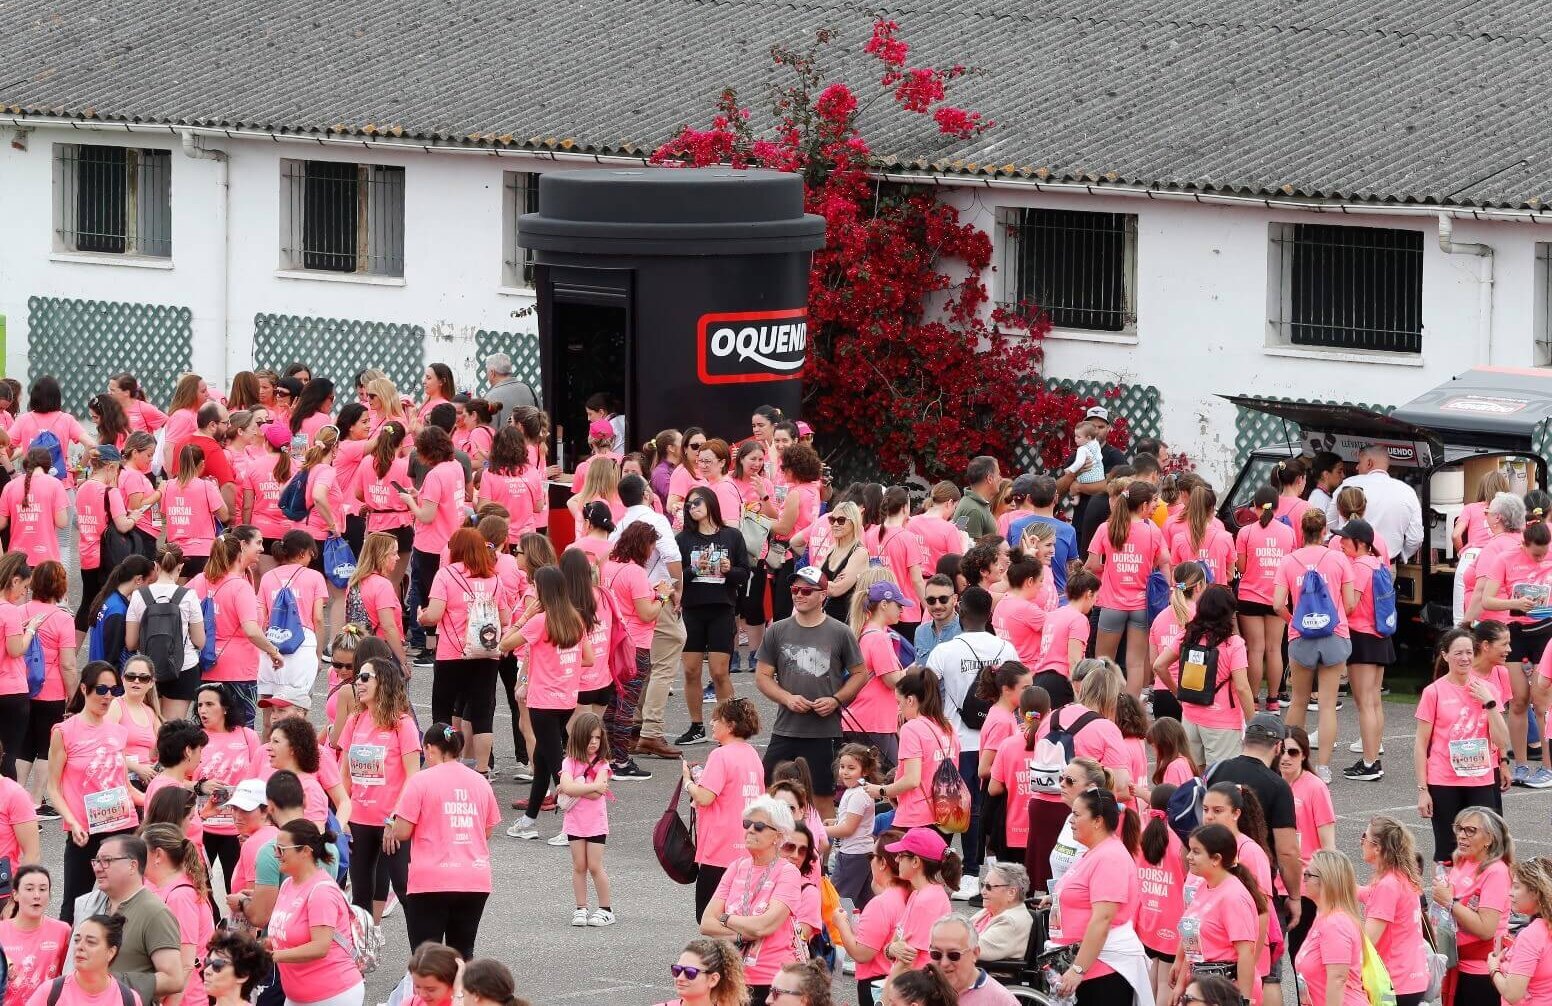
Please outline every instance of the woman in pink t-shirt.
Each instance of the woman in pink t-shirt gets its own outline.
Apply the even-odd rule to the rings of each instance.
[[[66,471],[58,473],[68,487],[75,483],[69,468],[70,445],[79,444],[84,447],[96,446],[97,440],[85,432],[80,423],[70,414],[62,410],[62,390],[54,376],[42,375],[34,381],[28,393],[28,410],[19,416],[8,431],[13,459],[19,459],[31,452],[34,443],[41,433],[47,432],[56,437]]]
[[[199,686],[195,704],[195,714],[207,737],[194,778],[208,790],[221,789],[231,792],[242,780],[259,776],[267,764],[267,757],[257,733],[243,724],[232,691],[226,686],[216,682],[208,682]],[[203,826],[203,840],[207,862],[220,862],[224,876],[235,870],[240,851],[237,827],[229,809],[221,807],[218,800],[206,804]]]
[[[140,833],[149,850],[144,876],[147,885],[168,908],[178,924],[181,962],[187,977],[184,993],[193,1004],[207,1000],[201,963],[214,931],[213,919],[210,911],[208,874],[199,849],[176,825],[162,823],[148,826]]]
[[[796,533],[809,527],[818,516],[820,501],[820,481],[823,471],[823,465],[817,453],[809,445],[798,443],[783,451],[780,463],[781,481],[776,488],[781,500],[781,512],[772,528],[771,539],[777,542],[790,542]],[[788,617],[792,614],[790,587],[793,558],[789,556],[781,569],[772,575],[772,621]],[[781,496],[784,484],[786,496]]]
[[[1193,757],[1198,764],[1210,765],[1239,755],[1244,727],[1255,713],[1256,707],[1247,676],[1247,661],[1244,640],[1234,633],[1234,599],[1228,587],[1217,583],[1202,590],[1194,615],[1183,628],[1179,643],[1165,646],[1152,668],[1168,690],[1180,699],[1182,718]]]
[[[377,531],[366,534],[356,568],[347,588],[347,612],[351,605],[351,593],[359,597],[361,608],[365,613],[367,634],[380,638],[388,644],[405,669],[412,667],[404,646],[403,612],[401,602],[395,588],[394,574],[401,565],[399,541],[393,534]]]
[[[998,857],[1016,863],[1025,862],[1030,839],[1032,799],[1035,793],[1032,769],[1034,747],[1047,723],[1050,702],[1048,694],[1042,695],[1043,689],[1025,687],[1019,702],[1018,728],[998,742],[989,760],[983,758],[983,764],[989,763],[989,777],[985,783],[988,797],[1005,797],[1004,848],[997,852]],[[987,740],[983,726],[982,739],[982,755],[987,755]]]
[[[1348,663],[1349,678],[1353,697],[1357,705],[1362,754],[1359,762],[1344,772],[1347,778],[1357,780],[1379,779],[1383,773],[1379,763],[1379,755],[1384,729],[1384,704],[1381,693],[1385,668],[1395,661],[1395,650],[1391,636],[1396,628],[1393,615],[1389,631],[1382,634],[1376,620],[1373,576],[1383,565],[1375,550],[1376,540],[1372,527],[1361,518],[1347,521],[1336,533],[1343,553],[1352,565],[1356,603],[1349,613],[1352,650]]]
[[[781,966],[795,959],[796,913],[800,903],[802,878],[797,868],[779,855],[779,845],[793,832],[794,822],[789,806],[774,798],[762,795],[745,806],[742,813],[745,855],[735,860],[724,874],[700,921],[701,934],[737,942],[744,947],[745,974],[752,996],[764,1001]]]
[[[1260,890],[1271,896],[1278,878],[1273,874],[1271,836],[1264,811],[1253,789],[1237,783],[1218,783],[1211,785],[1202,800],[1202,822],[1224,825],[1235,834],[1238,847],[1236,858],[1253,876]],[[1273,1003],[1280,1001],[1278,976],[1271,975],[1274,960],[1280,962],[1284,939],[1279,917],[1269,910],[1260,917],[1260,947],[1257,960],[1259,980],[1267,984],[1267,997]]]
[[[895,826],[906,829],[935,825],[932,794],[932,780],[940,764],[945,761],[957,766],[960,752],[959,738],[943,711],[942,689],[936,676],[929,670],[918,667],[905,672],[895,684],[900,721],[899,746],[894,778],[890,783],[866,787],[877,799],[896,801]]]
[[[1319,510],[1307,507],[1300,522],[1303,546],[1287,554],[1278,569],[1274,592],[1273,610],[1288,621],[1288,656],[1291,672],[1291,704],[1286,716],[1288,724],[1304,726],[1311,692],[1318,694],[1320,751],[1315,759],[1317,771],[1329,779],[1331,755],[1338,731],[1336,710],[1338,686],[1352,648],[1347,615],[1357,603],[1351,564],[1340,551],[1326,547],[1326,517]],[[1312,571],[1323,580],[1334,612],[1334,629],[1325,621],[1332,613],[1311,611],[1302,616],[1321,623],[1300,628],[1294,615],[1299,610],[1305,576]]]
[[[1214,584],[1226,584],[1232,582],[1236,569],[1235,542],[1214,515],[1217,499],[1211,487],[1203,482],[1193,485],[1189,494],[1183,520],[1170,543],[1170,557],[1172,563],[1195,561],[1203,563],[1212,572]]]
[[[497,433],[491,447],[488,468],[482,475],[476,497],[476,504],[488,501],[499,503],[507,509],[509,523],[508,546],[516,546],[523,534],[530,533],[536,527],[535,514],[538,509],[548,507],[548,500],[536,500],[532,495],[526,471],[528,467],[526,441],[521,430],[508,425]]]
[[[145,393],[135,375],[124,371],[109,378],[108,394],[118,401],[126,415],[131,431],[143,431],[155,434],[167,421],[168,416],[146,400]]]
[[[491,421],[500,408],[483,399],[472,399],[462,404],[454,403],[458,414],[453,435],[455,447],[467,454],[476,470],[484,468],[491,451],[495,434]]]
[[[0,530],[9,529],[9,548],[22,552],[34,563],[50,559],[58,561],[61,554],[58,531],[69,526],[69,499],[63,482],[50,473],[48,453],[40,448],[26,453],[23,465],[25,474],[19,479],[13,477],[0,492]]]
[[[292,458],[289,449],[289,430],[283,423],[273,422],[265,425],[263,432],[266,454],[250,463],[239,485],[241,502],[240,511],[243,521],[259,528],[264,541],[264,557],[260,565],[260,573],[268,572],[275,565],[269,556],[278,542],[296,525],[279,508],[280,495],[294,474]]]
[[[1423,879],[1418,866],[1417,850],[1410,830],[1395,818],[1382,815],[1371,818],[1359,842],[1364,861],[1374,870],[1369,884],[1358,892],[1364,907],[1364,933],[1386,968],[1399,1002],[1405,1001],[1410,1006],[1418,1006],[1430,983],[1428,948],[1423,935],[1421,901]]]
[[[650,649],[658,617],[671,589],[672,583],[652,584],[645,569],[656,549],[656,532],[648,521],[637,521],[626,527],[615,542],[611,555],[600,571],[599,584],[610,591],[635,649],[637,673],[632,679],[616,682],[616,697],[606,711],[605,720],[609,733],[615,777],[646,778],[629,756],[631,722],[650,671]],[[524,541],[537,549],[548,549],[548,538],[532,534]],[[537,568],[533,562],[524,560],[529,569]]]
[[[1111,518],[1097,530],[1089,549],[1087,568],[1100,576],[1101,584],[1097,601],[1101,609],[1095,651],[1098,656],[1115,659],[1122,636],[1126,635],[1126,674],[1128,690],[1136,695],[1147,685],[1147,580],[1154,569],[1165,570],[1168,564],[1168,550],[1158,526],[1149,518],[1155,506],[1156,489],[1148,482],[1134,481],[1112,500]]]
[[[1323,850],[1316,853],[1304,871],[1305,890],[1316,906],[1316,915],[1301,949],[1295,956],[1295,969],[1309,1002],[1318,1006],[1366,1006],[1368,1000],[1362,976],[1365,947],[1352,864],[1343,853],[1333,850]]]
[[[393,660],[374,660],[362,664],[353,684],[358,709],[344,723],[336,745],[342,753],[343,778],[350,795],[351,885],[353,902],[380,920],[389,893],[378,881],[383,873],[403,900],[407,895],[408,851],[387,830],[405,784],[419,771],[421,758],[420,740],[401,667]]]
[[[109,970],[120,949],[124,927],[122,917],[97,914],[83,922],[73,938],[71,950],[73,969],[69,975],[39,984],[28,1001],[28,1006],[105,1006],[122,1002],[130,1006],[142,1006],[141,995],[125,985]]]
[[[1134,923],[1149,961],[1156,1002],[1168,1003],[1171,967],[1180,948],[1180,936],[1177,924],[1185,909],[1184,891],[1188,874],[1186,866],[1186,846],[1168,822],[1168,804],[1176,789],[1174,784],[1165,783],[1153,786],[1146,818],[1134,859],[1139,885]]]
[[[267,731],[267,766],[258,774],[266,779],[278,771],[291,771],[301,780],[305,796],[304,816],[321,827],[327,819],[331,800],[338,818],[349,822],[352,812],[351,799],[336,765],[325,761],[318,733],[311,722],[298,714],[275,719]]]
[[[1202,770],[1190,753],[1190,745],[1184,728],[1180,721],[1173,718],[1161,716],[1155,719],[1149,727],[1147,737],[1148,742],[1153,751],[1154,768],[1148,781],[1154,786],[1163,784],[1180,785],[1201,774]]]
[[[884,846],[886,850],[896,855],[899,875],[911,888],[892,940],[883,950],[896,967],[920,970],[928,964],[931,931],[936,922],[952,912],[949,891],[958,889],[962,870],[960,857],[948,849],[945,841],[934,827],[911,828],[897,841]]]
[[[136,515],[135,534],[141,538],[142,547],[153,549],[161,534],[161,520],[157,506],[163,493],[152,486],[149,474],[156,443],[150,433],[136,433],[130,434],[123,451],[124,464],[119,476],[119,487],[128,510]]]
[[[180,546],[185,556],[184,575],[191,578],[203,572],[208,561],[217,532],[216,525],[230,520],[231,514],[219,488],[211,481],[204,478],[205,456],[198,444],[187,444],[179,454],[179,474],[165,483],[163,489],[162,510],[167,526],[167,541]]]
[[[401,419],[384,423],[378,430],[370,454],[366,455],[356,469],[354,485],[349,488],[349,494],[359,501],[366,520],[365,529],[368,534],[379,532],[392,534],[399,543],[400,560],[392,576],[396,589],[402,581],[413,545],[414,518],[398,487],[410,488],[409,461],[403,450],[407,428]]]
[[[895,649],[891,630],[899,623],[902,607],[898,601],[883,599],[876,602],[864,597],[863,623],[853,629],[858,633],[858,644],[868,675],[866,683],[841,714],[844,739],[876,747],[887,765],[897,762],[900,721],[895,687],[904,671]]]
[[[285,987],[287,1002],[298,1004],[328,1002],[333,1006],[360,1006],[365,993],[362,978],[350,952],[336,936],[351,929],[350,907],[330,872],[334,858],[327,845],[332,836],[304,817],[283,824],[275,841],[275,853],[284,879],[277,894],[264,944],[270,951]]]
[[[759,753],[747,741],[760,731],[758,711],[749,699],[735,698],[719,704],[711,716],[711,737],[716,744],[702,769],[691,765],[687,760],[682,762],[685,792],[695,805],[697,818],[695,859],[700,866],[696,887],[696,918],[702,916],[727,868],[743,851],[743,832],[740,822],[743,808],[765,792],[764,773]]]
[[[1238,842],[1232,830],[1221,825],[1208,824],[1195,829],[1187,844],[1187,865],[1192,875],[1201,879],[1178,924],[1180,947],[1171,970],[1172,1000],[1178,1000],[1196,974],[1213,974],[1233,981],[1246,1001],[1257,1001],[1260,990],[1256,964],[1257,947],[1263,935],[1259,918],[1270,910],[1270,901],[1246,867],[1238,861]]]
[[[1111,941],[1115,930],[1130,931],[1140,896],[1139,876],[1135,865],[1138,837],[1138,820],[1110,791],[1101,789],[1080,793],[1073,804],[1072,823],[1075,838],[1087,851],[1063,876],[1055,892],[1056,910],[1053,928],[1059,926],[1061,944],[1078,947],[1073,962],[1059,977],[1058,989],[1062,995],[1077,995],[1080,984],[1089,986],[1082,991],[1085,1002],[1120,1002],[1135,994],[1127,977],[1099,957],[1106,950],[1111,961],[1133,955],[1140,971],[1145,956],[1133,933],[1131,949]]]
[[[610,798],[610,759],[601,716],[591,712],[579,712],[572,721],[561,767],[557,795],[572,801],[563,814],[562,832],[571,850],[574,905],[573,926],[605,927],[614,924],[610,886],[603,860],[609,828],[607,802]],[[590,913],[588,907],[587,883],[590,876],[600,907]]]
[[[499,674],[497,643],[510,618],[495,571],[494,555],[476,529],[462,527],[452,535],[448,554],[449,564],[438,571],[429,585],[427,601],[420,611],[421,625],[436,628],[437,642],[432,691],[432,719],[459,725],[474,756],[476,770],[488,770],[492,740],[496,682]],[[468,637],[471,611],[494,617],[494,624],[480,622],[481,640],[473,645]]]
[[[1285,556],[1295,548],[1295,531],[1275,516],[1277,493],[1271,486],[1262,486],[1251,501],[1258,518],[1240,529],[1235,537],[1236,564],[1240,577],[1237,609],[1240,628],[1246,641],[1250,683],[1253,695],[1259,696],[1263,680],[1267,685],[1267,710],[1274,712],[1281,711],[1278,697],[1283,681],[1282,645],[1287,622],[1273,611],[1277,573]]]
[[[1480,807],[1468,807],[1455,816],[1456,849],[1444,879],[1436,876],[1429,890],[1430,907],[1449,912],[1457,927],[1458,965],[1446,978],[1446,1001],[1453,983],[1453,1001],[1460,1006],[1490,1003],[1497,992],[1489,972],[1488,957],[1507,935],[1511,905],[1511,870],[1512,844],[1506,823],[1496,812]]]
[[[1493,807],[1499,798],[1500,779],[1506,788],[1508,779],[1494,753],[1508,750],[1509,729],[1500,700],[1489,683],[1473,673],[1475,638],[1470,630],[1456,627],[1440,635],[1434,667],[1435,680],[1423,689],[1415,714],[1417,722],[1414,755],[1420,817],[1431,820],[1434,838],[1434,862],[1448,862],[1457,843],[1451,827],[1460,809],[1474,806]]]
[[[427,941],[445,943],[470,960],[485,905],[492,888],[489,840],[502,816],[489,780],[461,762],[463,735],[449,724],[433,723],[423,736],[425,767],[406,781],[394,817],[395,835],[400,843],[409,843],[408,895],[404,900],[408,936],[415,946]]]
[[[1308,736],[1302,728],[1292,727],[1284,743],[1277,767],[1293,792],[1296,829],[1299,838],[1301,861],[1306,867],[1316,850],[1336,848],[1334,805],[1327,785],[1315,774],[1310,757]],[[1288,931],[1289,953],[1296,957],[1315,914],[1315,905],[1305,896],[1299,922]],[[1276,879],[1276,894],[1286,894],[1281,878]]]
[[[46,867],[33,863],[15,868],[12,879],[14,914],[0,922],[0,944],[9,966],[3,1006],[25,1006],[39,987],[50,982],[61,974],[71,942],[70,925],[46,915],[53,886],[50,874]]]
[[[1508,949],[1489,955],[1489,970],[1494,986],[1507,1006],[1552,1002],[1552,930],[1548,927],[1552,916],[1552,865],[1545,856],[1532,860],[1520,860],[1513,868],[1510,892],[1511,906],[1515,912],[1531,917],[1530,923],[1522,930]]]
[[[135,527],[134,516],[125,508],[123,496],[117,487],[121,457],[116,448],[109,448],[106,453],[99,447],[88,452],[87,459],[90,475],[78,488],[76,496],[76,528],[83,603],[77,611],[77,631],[83,634],[91,628],[97,614],[89,602],[99,594],[109,570],[104,567],[102,556],[102,539],[110,521],[118,534],[127,534]]]

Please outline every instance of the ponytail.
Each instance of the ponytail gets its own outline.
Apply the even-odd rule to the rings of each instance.
[[[1140,837],[1140,847],[1144,860],[1152,865],[1159,865],[1168,851],[1171,831],[1168,820],[1167,809],[1170,801],[1177,789],[1176,785],[1164,783],[1154,786],[1151,791],[1147,823]]]
[[[1185,509],[1186,521],[1192,553],[1197,553],[1201,548],[1212,519],[1216,498],[1211,488],[1204,482],[1192,487]]]
[[[1279,496],[1278,492],[1271,485],[1265,485],[1256,490],[1252,500],[1253,506],[1257,514],[1257,522],[1261,528],[1267,527],[1276,516],[1276,507]]]
[[[1030,685],[1024,689],[1020,699],[1020,720],[1026,751],[1032,751],[1041,727],[1050,711],[1051,699],[1047,690],[1037,685]]]
[[[316,435],[315,442],[307,450],[303,459],[303,470],[310,470],[324,460],[336,448],[339,438],[339,431],[336,426],[329,425],[320,428]]]
[[[198,848],[186,836],[178,825],[167,823],[157,823],[145,827],[139,835],[149,849],[162,851],[175,869],[185,873],[199,900],[203,901],[209,896],[209,875]]]
[[[1189,601],[1188,592],[1196,592],[1205,581],[1205,572],[1201,563],[1194,561],[1188,561],[1176,565],[1172,571],[1172,584],[1170,598],[1170,608],[1179,627],[1183,629],[1192,617]]]

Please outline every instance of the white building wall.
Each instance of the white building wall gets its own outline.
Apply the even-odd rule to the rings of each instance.
[[[482,154],[426,153],[416,149],[231,139],[205,141],[229,155],[229,243],[223,246],[218,197],[219,164],[185,156],[177,135],[41,127],[14,144],[15,130],[0,130],[0,308],[7,322],[7,373],[27,380],[27,297],[42,296],[182,305],[193,309],[194,367],[220,385],[251,364],[255,314],[269,313],[422,325],[426,331],[425,360],[448,362],[465,383],[475,378],[474,331],[536,332],[532,292],[503,287],[503,171],[565,170],[590,164]],[[1537,332],[1546,328],[1545,270],[1535,244],[1552,230],[1527,223],[1456,222],[1455,240],[1486,242],[1495,248],[1491,352],[1481,343],[1481,262],[1473,256],[1447,255],[1437,246],[1437,221],[1430,216],[1337,215],[1128,197],[1041,193],[1030,189],[945,186],[942,191],[974,224],[992,232],[1000,253],[1005,236],[995,226],[997,207],[1035,206],[1134,213],[1138,218],[1136,332],[1127,336],[1057,331],[1045,343],[1048,376],[1157,385],[1162,395],[1165,440],[1194,456],[1206,473],[1227,478],[1234,464],[1234,411],[1219,394],[1265,394],[1397,404],[1473,365],[1531,366],[1538,362]],[[1424,351],[1420,358],[1371,357],[1268,345],[1269,226],[1283,221],[1403,227],[1424,231]],[[281,159],[304,157],[405,166],[405,276],[400,280],[281,271]],[[170,265],[64,255],[53,252],[53,145],[57,142],[113,143],[172,149],[173,255]]]

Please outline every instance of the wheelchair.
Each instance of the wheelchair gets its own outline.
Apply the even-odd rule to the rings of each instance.
[[[1060,975],[1070,967],[1076,955],[1076,945],[1046,949],[1049,936],[1049,908],[1039,908],[1031,901],[1028,906],[1033,918],[1029,940],[1023,957],[997,961],[981,961],[980,966],[992,977],[1004,985],[1018,1002],[1035,1006],[1057,1006],[1060,1000],[1050,990],[1050,974]]]

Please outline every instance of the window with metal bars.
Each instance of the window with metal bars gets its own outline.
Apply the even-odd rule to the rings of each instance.
[[[1136,330],[1135,286],[1137,217],[1133,214],[1007,207],[998,209],[998,219],[1004,235],[1001,274],[1003,303],[1031,303],[1042,309],[1056,328],[1118,333]]]
[[[403,277],[404,271],[404,212],[405,176],[403,167],[323,161],[283,160],[282,165],[283,218],[282,269]]]
[[[504,244],[503,285],[511,287],[532,287],[534,283],[534,251],[518,246],[519,220],[523,214],[538,212],[538,186],[539,174],[534,172],[504,172],[504,207],[507,224]]]
[[[1271,231],[1274,267],[1278,275],[1280,295],[1273,321],[1277,339],[1283,345],[1331,349],[1421,354],[1422,321],[1423,233],[1417,230],[1312,224],[1274,224]]]
[[[1535,269],[1534,273],[1535,285],[1534,319],[1535,345],[1534,364],[1539,367],[1552,366],[1552,243],[1536,243]]]
[[[56,251],[163,258],[171,257],[170,151],[87,144],[54,144],[55,177],[54,196],[55,245]]]

